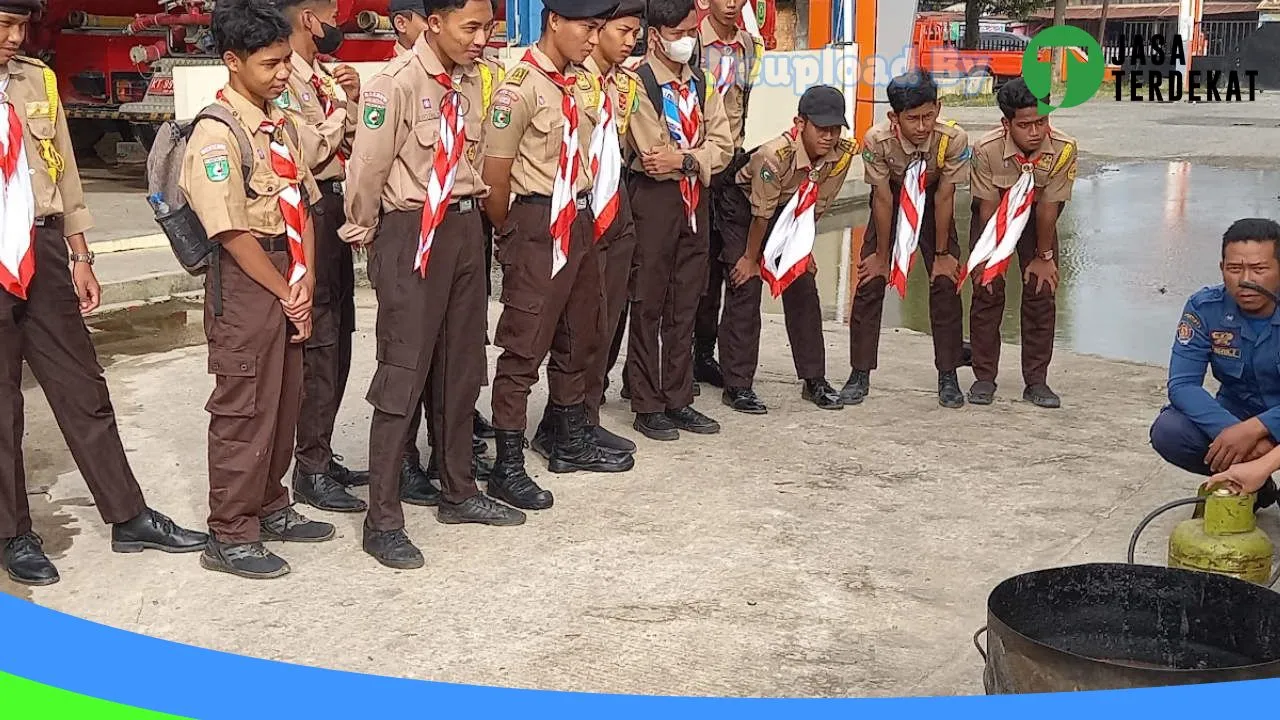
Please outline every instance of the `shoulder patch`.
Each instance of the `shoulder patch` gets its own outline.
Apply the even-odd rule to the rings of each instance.
[[[495,105],[492,111],[491,121],[495,129],[503,129],[508,127],[511,123],[511,110],[510,106],[504,105]]]
[[[856,144],[851,138],[843,137],[837,143],[836,148],[840,153],[845,154],[853,153],[856,148]]]
[[[500,90],[495,94],[493,102],[494,106],[500,106],[509,108],[517,102],[520,98],[519,94],[510,89],[505,88]]]
[[[205,158],[203,162],[207,178],[212,182],[219,183],[226,181],[230,175],[230,169],[228,156],[224,154],[212,157]]]
[[[876,155],[873,150],[869,147],[864,147],[862,154],[862,158],[865,163],[874,163],[876,160]]]
[[[1194,313],[1189,312],[1185,312],[1182,317],[1183,321],[1192,325],[1193,327],[1198,328],[1202,327],[1202,322],[1198,316]]]
[[[1056,175],[1070,164],[1071,168],[1075,167],[1076,153],[1075,143],[1069,143],[1063,147],[1058,156],[1058,160],[1050,174],[1051,176]]]
[[[381,106],[366,103],[362,115],[364,125],[370,129],[378,129],[385,123],[386,108]]]
[[[778,180],[777,176],[773,169],[770,167],[768,163],[763,163],[759,174],[762,181],[769,184],[776,184]]]
[[[1185,346],[1189,344],[1193,337],[1194,332],[1191,326],[1185,321],[1179,323],[1176,334],[1176,339],[1178,343]]]
[[[506,82],[514,86],[519,86],[524,82],[528,75],[528,67],[524,65],[520,65],[511,72],[506,78]]]

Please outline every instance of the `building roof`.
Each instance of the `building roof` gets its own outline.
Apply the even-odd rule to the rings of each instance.
[[[1108,12],[1108,20],[1120,20],[1140,18],[1177,18],[1179,14],[1180,2],[1150,2],[1148,3],[1111,3]],[[1256,0],[1249,2],[1217,2],[1210,0],[1204,3],[1203,16],[1248,13],[1257,12],[1261,3]],[[1067,6],[1066,11],[1066,20],[1097,20],[1101,18],[1102,4]],[[1052,9],[1037,11],[1033,16],[1043,19],[1052,19],[1054,14]]]

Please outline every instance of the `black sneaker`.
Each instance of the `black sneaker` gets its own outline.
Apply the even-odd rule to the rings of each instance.
[[[409,539],[403,528],[395,530],[382,532],[373,530],[365,524],[364,528],[362,546],[365,552],[372,556],[382,565],[395,569],[409,570],[422,568],[426,563],[422,553]]]
[[[148,548],[170,553],[181,553],[196,552],[202,550],[210,538],[207,534],[182,528],[165,515],[147,507],[136,517],[126,522],[113,524],[111,547],[114,553],[136,553]]]
[[[474,414],[473,423],[473,434],[479,438],[488,439],[492,439],[496,436],[493,426],[477,409]]]
[[[678,429],[698,434],[715,434],[721,431],[720,425],[715,421],[697,411],[691,405],[680,408],[666,411],[666,415]]]
[[[295,501],[329,512],[357,513],[367,510],[367,504],[362,500],[350,494],[334,475],[328,473],[310,474],[303,473],[300,468],[295,467],[292,480],[293,497]]]
[[[844,405],[856,405],[862,403],[869,393],[870,381],[870,371],[853,370],[847,381],[840,392],[840,396]]]
[[[328,474],[345,487],[354,487],[367,486],[369,482],[369,472],[364,470],[350,470],[340,463],[345,459],[339,455],[332,455],[329,467]]]
[[[939,373],[938,382],[938,399],[939,405],[945,408],[961,408],[965,404],[964,395],[960,388],[956,371]]]
[[[968,403],[976,405],[991,405],[994,400],[994,396],[998,386],[992,381],[979,380],[972,385],[968,392]]]
[[[496,526],[514,526],[523,524],[527,518],[524,512],[500,503],[484,494],[476,494],[460,503],[454,504],[442,499],[437,510],[437,521],[444,524],[457,524],[472,523]]]
[[[724,382],[722,369],[715,357],[713,350],[694,351],[693,374],[696,382],[704,382],[710,385],[723,388]]]
[[[295,511],[290,505],[259,520],[263,539],[288,542],[322,542],[332,539],[335,534],[335,528],[332,524],[311,520]]]
[[[200,557],[200,565],[207,570],[223,572],[250,579],[270,579],[280,577],[290,572],[290,567],[283,559],[266,549],[261,542],[234,544],[227,544],[211,539]]]
[[[1061,404],[1060,398],[1055,392],[1051,390],[1047,384],[1040,383],[1027,387],[1024,391],[1023,398],[1041,408],[1052,409],[1060,408]]]
[[[7,540],[0,555],[0,562],[6,570],[9,578],[15,582],[31,586],[44,586],[57,583],[61,577],[42,549],[42,540],[38,534],[30,532]]]
[[[636,452],[637,448],[636,444],[630,440],[614,433],[601,426],[589,426],[588,430],[596,445],[606,451],[618,453],[632,454]]]
[[[844,406],[841,396],[828,382],[825,378],[803,380],[801,399],[814,403],[816,407],[826,410],[842,410]]]
[[[658,412],[656,413],[638,413],[633,423],[633,428],[652,440],[661,441],[673,441],[679,439],[679,431],[675,423],[664,413]]]
[[[402,462],[399,491],[401,501],[410,504],[420,506],[434,506],[439,502],[441,495],[439,488],[431,482],[429,475],[418,462],[405,457]]]

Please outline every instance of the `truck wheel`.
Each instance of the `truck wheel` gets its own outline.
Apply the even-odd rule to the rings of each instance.
[[[151,124],[141,123],[130,123],[130,129],[132,133],[134,141],[139,142],[147,152],[150,152],[151,148],[156,136],[156,126]]]

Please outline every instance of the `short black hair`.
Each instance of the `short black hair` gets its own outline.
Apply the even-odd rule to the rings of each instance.
[[[1246,218],[1235,221],[1223,235],[1222,244],[1223,257],[1228,244],[1253,241],[1258,242],[1271,242],[1275,243],[1276,256],[1280,259],[1280,224],[1270,219],[1262,218]]]
[[[218,0],[211,17],[210,26],[216,50],[219,55],[230,52],[243,56],[247,56],[282,41],[287,41],[291,33],[291,28],[277,5],[268,0]]]
[[[1030,90],[1023,78],[1017,77],[1005,83],[997,93],[997,103],[1006,119],[1013,119],[1018,110],[1038,107],[1040,100]]]
[[[434,13],[445,14],[464,8],[468,4],[469,0],[422,0],[422,4],[424,9],[424,17]]]
[[[938,87],[930,74],[913,71],[896,77],[891,80],[886,89],[887,96],[892,109],[896,113],[903,113],[938,101]]]
[[[610,15],[610,19],[615,19],[631,17],[637,17],[643,19],[646,14],[646,4],[645,0],[621,0],[616,10]]]
[[[687,18],[690,13],[694,11],[694,0],[650,0],[647,4],[646,17],[648,26],[656,29],[665,27],[672,28],[676,27]]]
[[[294,11],[304,6],[311,5],[326,4],[330,2],[335,2],[338,0],[274,0],[277,8],[288,17]]]

